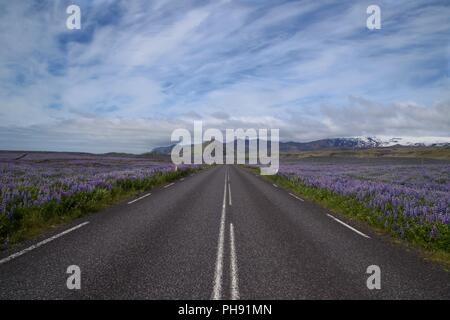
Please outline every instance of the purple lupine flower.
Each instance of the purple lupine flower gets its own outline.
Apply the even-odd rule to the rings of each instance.
[[[430,233],[430,237],[433,239],[435,239],[437,235],[437,231],[438,233],[436,226],[437,225],[433,225],[432,229]]]
[[[12,207],[11,209],[10,207],[9,216],[10,221],[13,221],[14,217],[14,207]]]
[[[300,180],[305,185],[311,187],[325,189],[344,196],[350,196],[363,203],[365,207],[374,209],[384,214],[386,218],[393,217],[392,228],[398,229],[402,232],[402,219],[406,219],[407,223],[404,232],[416,224],[420,225],[441,223],[448,224],[450,220],[450,165],[446,164],[414,165],[394,165],[382,166],[375,164],[368,165],[354,164],[296,164],[292,165],[282,165],[278,174],[287,177],[292,181]],[[381,223],[383,218],[378,216],[377,220]],[[439,183],[442,179],[445,178],[445,183]],[[389,226],[386,220],[384,225]]]

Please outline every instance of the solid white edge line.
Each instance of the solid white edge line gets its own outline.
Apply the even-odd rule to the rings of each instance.
[[[222,209],[221,213],[220,228],[218,241],[216,262],[214,278],[214,283],[212,295],[212,300],[220,300],[222,296],[222,289],[223,267],[223,255],[224,239],[225,229],[226,207],[226,202],[227,180],[227,174],[226,172],[225,177],[224,192]]]
[[[0,265],[23,255],[26,253],[31,251],[54,240],[60,237],[78,229],[88,224],[89,223],[88,221],[80,224],[76,226],[64,231],[60,233],[35,244],[25,249],[11,255],[5,258],[0,260]]]
[[[163,187],[166,188],[167,188],[175,184],[174,182],[169,184],[165,186]]]
[[[239,300],[240,296],[239,295],[238,274],[238,268],[236,251],[235,246],[235,242],[234,227],[232,223],[230,223],[230,253],[231,267],[230,271],[231,283],[231,300]]]
[[[329,214],[327,214],[330,218],[334,219],[334,220],[350,229],[360,235],[366,238],[370,238],[369,236],[361,232],[349,225],[340,220],[333,216]]]
[[[295,195],[291,193],[288,194],[295,198],[303,202],[304,200]]]
[[[129,202],[128,201],[128,205],[129,205],[145,198],[151,195],[151,193],[147,193],[149,194],[146,194],[140,197]]]

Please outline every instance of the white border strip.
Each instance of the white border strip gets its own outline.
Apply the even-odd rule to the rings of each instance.
[[[174,182],[169,184],[165,186],[163,187],[166,188],[167,188],[175,184]]]
[[[295,195],[291,193],[288,194],[290,195],[298,200],[302,201],[303,203],[304,201],[304,200]]]
[[[64,231],[60,233],[42,241],[23,250],[13,254],[5,258],[0,260],[0,265],[10,261],[25,254],[26,253],[31,251],[52,241],[60,237],[78,229],[88,224],[90,222],[84,222],[74,227]]]
[[[147,194],[142,196],[136,199],[129,202],[128,201],[128,205],[129,205],[145,198],[151,195],[151,193],[149,193]]]
[[[329,214],[326,215],[333,219],[339,223],[343,225],[360,235],[366,238],[370,238],[369,236],[361,232],[349,225],[340,220],[333,216]]]

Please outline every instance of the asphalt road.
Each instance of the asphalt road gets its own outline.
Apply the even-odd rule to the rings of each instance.
[[[450,299],[450,274],[441,266],[433,264],[371,232],[335,216],[321,207],[297,197],[251,173],[235,166],[218,166],[153,191],[139,200],[118,205],[79,220],[18,249],[14,257],[12,252],[0,253],[0,299],[410,299]],[[69,275],[65,272],[70,265],[78,265],[81,271],[81,290],[69,290],[65,284]],[[366,284],[369,275],[365,272],[370,265],[378,265],[381,272],[381,289],[369,290]]]

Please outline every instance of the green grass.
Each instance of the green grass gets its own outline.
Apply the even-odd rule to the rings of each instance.
[[[281,153],[281,158],[286,159],[295,159],[308,158],[323,157],[336,158],[343,157],[366,158],[410,158],[427,159],[446,160],[450,160],[450,148],[446,147],[384,147],[382,148],[374,148],[354,150],[328,150],[308,151],[286,152]]]
[[[24,240],[31,239],[52,228],[67,223],[90,213],[94,213],[111,205],[124,201],[151,189],[176,180],[190,174],[200,169],[189,169],[171,172],[161,173],[157,173],[153,176],[140,181],[122,180],[115,183],[110,191],[106,189],[97,189],[93,192],[80,192],[70,197],[63,198],[60,203],[53,201],[41,207],[27,208],[17,208],[12,221],[5,216],[0,216],[0,243],[5,243],[14,244]]]
[[[351,197],[342,196],[324,189],[309,187],[302,184],[301,180],[293,182],[285,177],[277,175],[272,176],[260,176],[283,188],[306,199],[314,202],[338,215],[344,216],[347,219],[370,228],[379,235],[389,236],[395,243],[403,245],[409,250],[413,250],[419,253],[423,257],[450,267],[450,232],[447,226],[442,225],[438,232],[443,236],[437,241],[429,242],[429,230],[424,226],[417,226],[410,229],[405,235],[403,239],[398,236],[398,234],[388,227],[386,228],[381,219],[376,219],[383,214],[373,209],[365,207],[363,203]],[[247,169],[259,174],[259,169],[251,168],[247,167]]]

